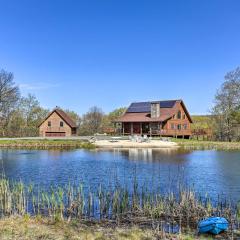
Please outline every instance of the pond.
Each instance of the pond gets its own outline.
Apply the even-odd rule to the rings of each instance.
[[[176,150],[165,149],[159,150],[155,149],[101,150],[96,150],[92,151],[84,150],[12,150],[0,149],[1,170],[10,180],[21,180],[25,183],[32,183],[39,186],[48,188],[51,186],[63,186],[69,183],[76,184],[83,183],[85,188],[96,189],[100,184],[106,188],[111,188],[117,185],[123,186],[131,189],[133,182],[137,183],[139,187],[146,187],[149,191],[165,193],[169,191],[177,191],[179,185],[183,185],[194,188],[197,193],[203,196],[207,194],[215,201],[218,197],[236,201],[240,200],[240,151],[220,151],[208,150],[198,151]]]

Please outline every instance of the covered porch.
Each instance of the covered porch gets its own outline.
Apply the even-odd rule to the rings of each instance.
[[[155,136],[162,135],[164,132],[163,127],[164,123],[160,122],[125,122],[123,123],[122,124],[122,134],[125,135],[146,135],[150,136],[157,135]]]

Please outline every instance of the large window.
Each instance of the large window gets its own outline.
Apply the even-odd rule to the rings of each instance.
[[[181,119],[181,111],[178,111],[177,116],[178,119]]]
[[[183,129],[186,130],[187,130],[187,124],[183,124]]]
[[[171,129],[174,130],[175,128],[175,124],[173,123],[171,123]]]
[[[178,124],[177,127],[178,130],[181,130],[181,124]]]

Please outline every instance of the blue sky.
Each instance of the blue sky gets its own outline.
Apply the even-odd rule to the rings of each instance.
[[[133,101],[172,99],[182,98],[192,114],[203,114],[208,112],[211,107],[216,90],[223,81],[225,73],[240,65],[240,0],[167,0],[163,1],[159,0],[132,1],[126,0],[64,0],[15,0],[0,0],[1,11],[0,18],[0,67],[15,74],[15,81],[20,87],[23,94],[34,93],[44,107],[52,108],[57,105],[62,107],[71,109],[81,114],[85,112],[93,105],[100,106],[106,113],[120,106],[126,106]]]

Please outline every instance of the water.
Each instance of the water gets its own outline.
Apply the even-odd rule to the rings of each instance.
[[[112,188],[116,185],[127,186],[131,191],[133,180],[137,181],[139,188],[146,187],[151,191],[164,193],[170,191],[176,191],[180,183],[194,188],[197,193],[204,196],[207,193],[215,201],[218,197],[225,198],[235,201],[240,200],[240,151],[220,151],[208,150],[200,151],[141,149],[131,149],[129,150],[94,151],[80,150],[73,150],[69,151],[63,150],[0,150],[1,171],[3,171],[7,177],[13,180],[21,180],[25,183],[33,183],[47,188],[58,185],[64,186],[70,182],[76,184],[83,183],[86,188],[96,189],[101,182],[103,187]]]

